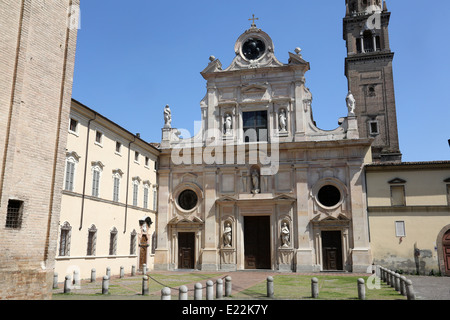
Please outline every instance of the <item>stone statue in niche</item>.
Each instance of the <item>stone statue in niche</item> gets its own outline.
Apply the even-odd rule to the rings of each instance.
[[[231,115],[227,113],[225,116],[224,125],[224,134],[227,135],[231,135],[232,133],[232,119]]]
[[[287,132],[287,118],[285,109],[281,109],[279,113],[279,122],[280,132]]]
[[[356,101],[352,93],[351,94],[350,90],[346,98],[346,101],[348,109],[348,115],[350,116],[354,116],[355,114],[356,105]]]
[[[172,119],[171,112],[169,105],[166,105],[164,109],[164,119],[165,125],[164,123],[164,128],[171,128],[171,123]]]
[[[232,246],[232,230],[230,222],[227,221],[225,224],[224,230],[223,241],[224,243],[224,247],[229,248]]]
[[[257,194],[261,193],[260,192],[259,174],[258,170],[256,169],[254,169],[251,174],[252,186],[252,193]]]
[[[290,231],[288,226],[286,222],[283,222],[281,229],[281,237],[282,247],[286,248],[290,246]]]

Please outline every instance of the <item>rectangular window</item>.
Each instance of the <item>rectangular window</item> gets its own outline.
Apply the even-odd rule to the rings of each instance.
[[[95,142],[99,144],[102,144],[102,139],[103,135],[100,131],[96,131],[96,133]]]
[[[447,184],[447,196],[448,204],[450,207],[450,184]]]
[[[8,203],[6,221],[5,228],[17,229],[21,228],[22,221],[23,207],[23,201],[13,200],[9,200]]]
[[[255,112],[243,112],[243,118],[244,142],[251,142],[268,141],[268,130],[267,111],[257,111]]]
[[[115,152],[119,154],[121,153],[121,149],[122,145],[120,142],[116,141],[116,145]]]
[[[138,186],[137,184],[133,184],[133,206],[137,206],[138,204]]]
[[[118,202],[119,200],[119,195],[120,179],[118,177],[114,177],[113,197],[113,201]]]
[[[96,170],[94,170],[93,173],[93,177],[92,192],[92,196],[97,197],[99,197],[99,188],[100,176],[100,172]]]
[[[139,152],[137,151],[135,151],[135,155],[134,160],[135,162],[139,162]]]
[[[149,157],[145,157],[145,166],[148,167],[149,165]]]
[[[144,187],[144,200],[143,207],[144,209],[148,209],[148,201],[149,189],[148,187]]]
[[[401,186],[391,186],[391,202],[392,206],[404,206],[406,205],[405,196],[405,188],[402,184]]]
[[[370,121],[369,124],[370,134],[373,135],[378,135],[379,133],[379,126],[378,121]]]
[[[70,119],[69,131],[70,130],[72,132],[77,133],[78,127],[78,121],[74,119]]]
[[[396,221],[395,223],[396,237],[404,237],[406,236],[405,227],[405,222],[403,221]]]
[[[69,191],[73,191],[74,189],[74,179],[75,163],[71,162],[72,161],[67,161],[66,164],[66,175],[65,186],[65,190]]]

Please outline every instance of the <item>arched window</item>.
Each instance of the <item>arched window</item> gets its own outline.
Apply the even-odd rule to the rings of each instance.
[[[96,252],[96,245],[97,233],[97,229],[95,225],[92,225],[88,230],[88,237],[87,252],[87,256],[95,256]]]
[[[68,222],[67,221],[61,226],[60,233],[60,245],[59,256],[69,256],[70,254],[70,250],[71,230],[72,228]]]
[[[364,51],[367,53],[367,52],[371,52],[375,51],[374,44],[373,35],[371,31],[370,30],[366,30],[363,34]]]

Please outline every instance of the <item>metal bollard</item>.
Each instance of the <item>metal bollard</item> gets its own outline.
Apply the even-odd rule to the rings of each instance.
[[[230,297],[232,292],[232,278],[229,276],[228,275],[225,279],[225,295],[226,297]]]
[[[217,279],[216,282],[216,299],[222,299],[223,297],[223,280],[221,279]]]
[[[358,299],[361,300],[365,300],[365,294],[366,296],[365,289],[365,284],[364,279],[360,278],[357,280],[358,292]]]
[[[312,298],[318,298],[319,294],[319,292],[318,279],[314,277],[314,278],[311,279],[311,292]]]
[[[104,295],[109,294],[109,278],[106,274],[103,278],[102,285],[102,294]]]
[[[267,297],[272,298],[274,297],[274,281],[273,277],[269,276],[268,278],[267,276]]]
[[[122,265],[120,268],[120,278],[124,278],[124,268]]]
[[[209,280],[206,283],[206,300],[214,300],[214,285],[213,281]]]
[[[195,284],[194,295],[194,300],[202,300],[202,291],[203,287],[201,283],[197,283]]]
[[[147,275],[144,275],[142,281],[142,295],[148,295],[149,293],[149,285],[148,281],[149,279]]]
[[[185,286],[183,285],[179,287],[179,300],[188,300],[188,288]]]
[[[54,273],[53,280],[53,289],[57,289],[58,287],[58,273]]]
[[[66,275],[64,285],[64,291],[65,295],[67,293],[71,293],[71,287],[72,289],[71,281],[71,277],[70,275]]]
[[[166,287],[161,290],[161,300],[171,300],[171,289],[167,287]]]
[[[401,276],[400,279],[401,283],[400,281],[400,293],[404,296],[406,296],[406,278],[405,276]]]
[[[412,281],[407,279],[405,283],[406,287],[407,299],[410,300],[416,300],[415,293],[413,288]]]
[[[97,269],[93,268],[91,270],[91,276],[90,281],[91,283],[95,283],[96,281],[96,270]]]

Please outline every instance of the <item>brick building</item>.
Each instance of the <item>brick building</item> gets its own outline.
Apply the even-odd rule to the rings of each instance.
[[[75,55],[77,30],[75,14],[79,5],[79,0],[38,1],[34,0],[6,0],[0,2],[1,31],[0,46],[0,126],[0,298],[29,299],[46,299],[51,297],[53,273],[64,172],[64,164]]]

